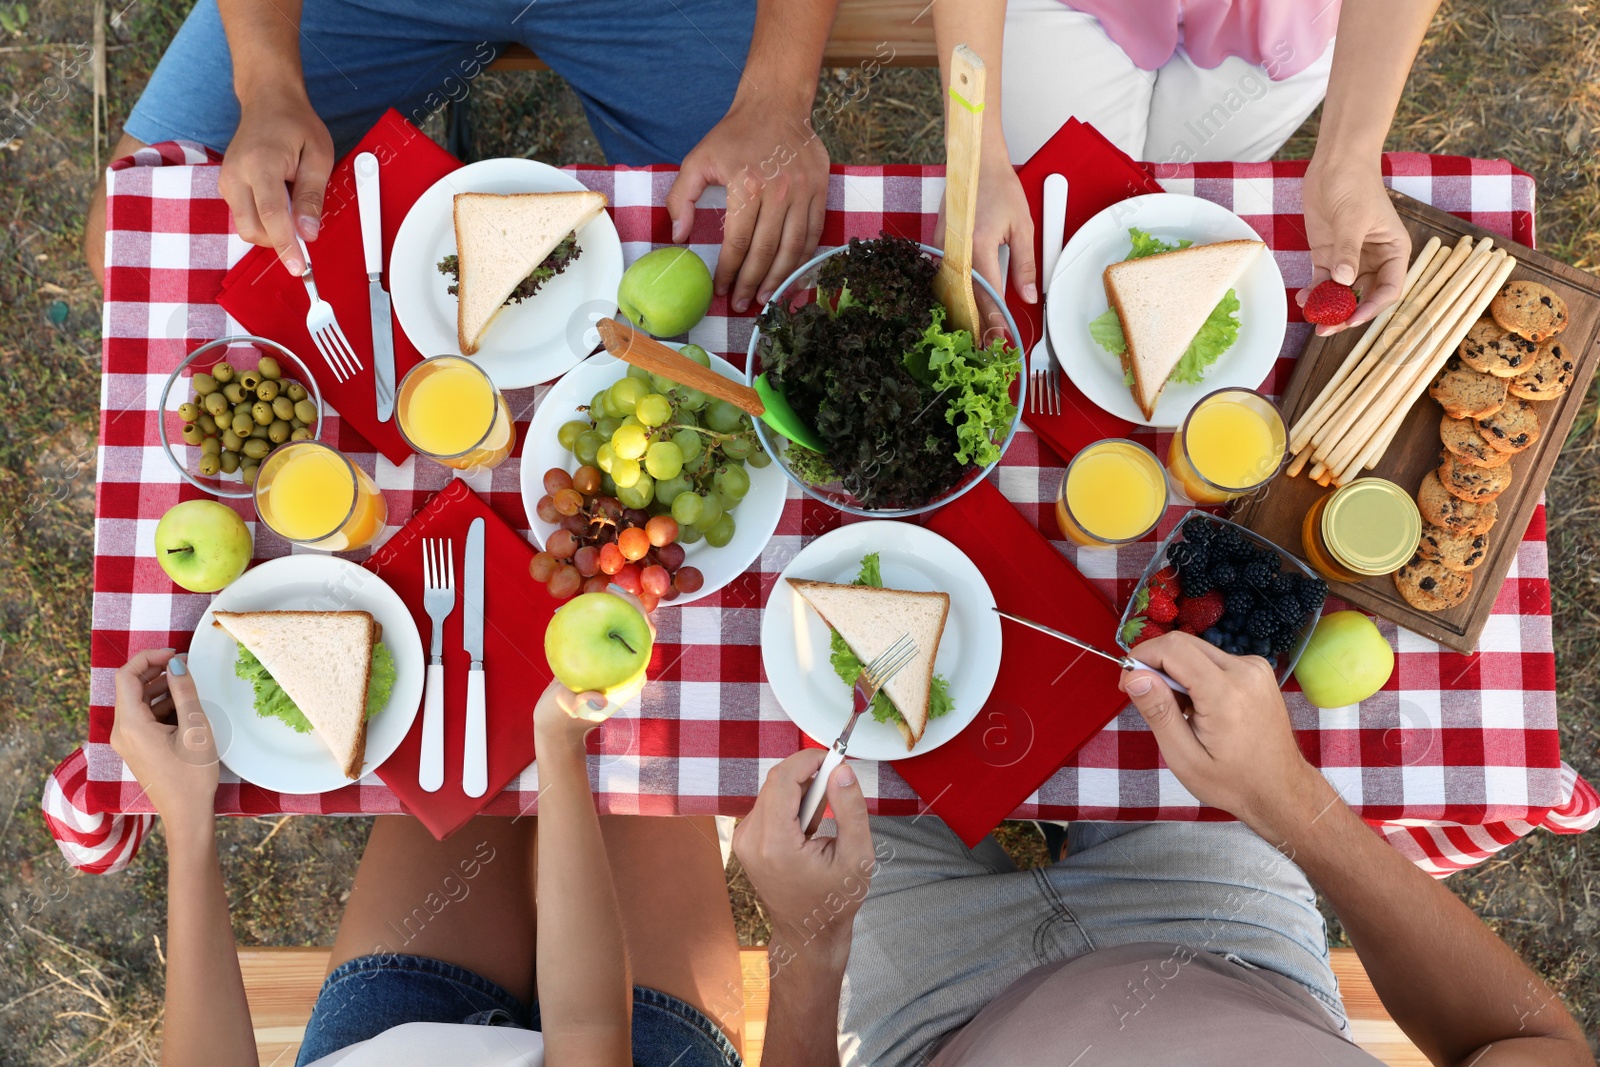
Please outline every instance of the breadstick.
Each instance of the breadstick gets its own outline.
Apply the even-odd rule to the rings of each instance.
[[[1479,293],[1507,257],[1502,249],[1490,254],[1474,258],[1463,271],[1458,292],[1455,283],[1441,297],[1454,293],[1446,304],[1442,298],[1418,323],[1430,333],[1420,333],[1396,353],[1396,362],[1386,363],[1380,387],[1369,394],[1357,398],[1361,405],[1337,443],[1331,443],[1322,458],[1331,469],[1342,472],[1354,456],[1363,452],[1378,427],[1407,393],[1413,381],[1428,371],[1428,360],[1413,357],[1422,354],[1431,356],[1438,351],[1438,340],[1443,333],[1451,331],[1458,318],[1470,310],[1476,312],[1489,298]],[[1442,364],[1445,356],[1439,355],[1436,362]],[[1374,381],[1381,376],[1375,372]]]
[[[1299,452],[1310,438],[1309,428],[1305,430],[1302,440],[1302,430],[1309,422],[1316,420],[1328,397],[1350,376],[1391,318],[1398,307],[1405,301],[1415,285],[1424,274],[1440,246],[1440,240],[1436,235],[1427,242],[1410,267],[1402,285],[1401,292],[1397,300],[1372,320],[1356,345],[1348,354],[1334,375],[1323,387],[1311,406],[1297,421],[1291,433],[1291,451]]]
[[[1376,332],[1374,342],[1365,355],[1362,364],[1329,396],[1316,418],[1307,423],[1303,422],[1291,442],[1299,441],[1301,445],[1324,436],[1324,429],[1330,420],[1336,419],[1340,408],[1363,383],[1373,368],[1378,367],[1384,354],[1398,335],[1392,333],[1397,320],[1412,321],[1421,305],[1432,299],[1470,257],[1473,244],[1471,236],[1465,236],[1447,256],[1434,256],[1410,294],[1396,306],[1384,329]]]
[[[1300,449],[1292,459],[1287,469],[1287,476],[1292,477],[1298,476],[1305,466],[1311,455],[1311,448],[1308,444]]]
[[[1344,477],[1349,478],[1364,468],[1373,468],[1387,451],[1405,418],[1428,385],[1468,333],[1490,299],[1498,292],[1517,265],[1515,258],[1507,256],[1477,290],[1476,299],[1465,304],[1450,329],[1442,333],[1435,350],[1411,383],[1404,400],[1391,411],[1356,460],[1344,469]]]
[[[1325,461],[1417,347],[1445,314],[1447,310],[1479,276],[1488,260],[1490,241],[1486,237],[1472,253],[1467,262],[1446,281],[1424,309],[1413,315],[1401,335],[1378,356],[1378,363],[1345,405],[1330,421],[1314,451],[1314,457]],[[1437,275],[1429,290],[1440,281]],[[1387,334],[1396,328],[1392,322]]]

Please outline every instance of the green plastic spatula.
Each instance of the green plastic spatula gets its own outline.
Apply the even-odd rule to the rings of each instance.
[[[770,384],[766,374],[762,373],[754,379],[755,391],[761,400],[765,409],[760,416],[765,423],[786,438],[814,452],[824,452],[824,444],[792,408],[782,393]]]

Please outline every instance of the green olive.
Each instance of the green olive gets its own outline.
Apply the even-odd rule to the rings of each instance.
[[[245,391],[242,385],[238,382],[230,382],[223,386],[223,394],[230,404],[237,404],[245,401]]]
[[[286,387],[285,391],[291,401],[297,403],[308,398],[309,394],[305,387],[297,381],[290,381]]]
[[[209,477],[218,474],[221,468],[220,458],[217,454],[206,453],[201,456],[198,465],[198,472],[203,476]]]
[[[196,420],[196,423],[207,437],[215,437],[219,431],[218,425],[214,417],[210,413],[201,412]]]
[[[253,438],[244,442],[243,451],[244,455],[257,459],[263,459],[271,450],[272,446],[270,441]]]
[[[295,417],[308,426],[314,425],[317,420],[317,408],[310,400],[302,400],[295,404],[294,413]]]
[[[241,464],[240,471],[244,485],[253,487],[259,466],[245,466]]]
[[[281,444],[288,440],[294,428],[288,422],[281,420],[275,420],[268,428],[268,439],[275,444]]]
[[[258,400],[271,401],[279,395],[280,386],[277,381],[270,379],[263,379],[256,389],[256,396]]]
[[[228,361],[220,361],[212,368],[211,375],[220,383],[227,383],[234,380],[236,372],[234,367]]]
[[[218,382],[212,375],[204,373],[197,373],[192,376],[191,385],[197,394],[203,396],[216,392],[219,388]]]
[[[207,437],[202,440],[200,444],[202,455],[219,455],[221,450],[221,441],[214,437]]]
[[[282,376],[278,361],[272,356],[261,356],[258,365],[258,372],[262,379],[276,381]]]
[[[242,438],[250,434],[255,424],[253,418],[248,414],[241,415],[235,414],[231,424],[232,431]]]
[[[230,413],[230,418],[241,416],[252,417],[253,403],[249,401],[242,401],[232,406]]]
[[[200,407],[196,404],[192,402],[186,402],[179,405],[178,412],[181,418],[186,422],[197,422],[201,413]]]
[[[272,405],[265,401],[258,400],[254,404],[251,411],[254,421],[259,425],[269,425],[274,421],[275,417]]]
[[[294,442],[304,441],[313,439],[313,435],[309,429],[302,427],[294,428],[290,436],[290,440]]]
[[[231,426],[222,433],[221,438],[222,444],[225,451],[230,451],[237,452],[242,448],[243,436],[235,432]]]
[[[264,425],[255,424],[247,437],[250,439],[255,439],[268,440],[268,427]]]
[[[186,443],[192,445],[199,445],[204,439],[204,435],[197,425],[193,424],[185,424],[181,431],[181,436]]]
[[[220,458],[221,468],[224,473],[230,474],[234,473],[239,469],[240,457],[238,451],[226,450],[221,453]]]
[[[262,379],[260,374],[255,371],[247,371],[239,376],[239,382],[245,390],[253,391],[258,387]]]
[[[230,404],[226,396],[218,391],[205,396],[202,402],[205,411],[215,416],[219,417],[229,410]]]
[[[279,396],[271,400],[273,410],[278,419],[287,421],[294,419],[294,413],[295,407],[294,402],[285,396]]]

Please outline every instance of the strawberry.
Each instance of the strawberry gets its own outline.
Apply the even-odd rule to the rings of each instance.
[[[1218,623],[1225,613],[1224,595],[1214,590],[1202,596],[1182,599],[1179,603],[1176,624],[1177,629],[1197,636]]]
[[[1156,572],[1150,579],[1148,583],[1148,588],[1153,591],[1158,589],[1166,591],[1175,599],[1181,591],[1180,579],[1176,568],[1168,566]]]
[[[1358,304],[1358,294],[1350,287],[1329,279],[1322,282],[1311,290],[1302,309],[1303,319],[1310,323],[1322,325],[1338,325],[1348,320],[1354,312]]]
[[[1162,587],[1151,586],[1146,609],[1146,616],[1154,622],[1163,626],[1170,626],[1178,616],[1178,609],[1175,592]]]
[[[1136,617],[1129,620],[1122,628],[1120,634],[1124,642],[1130,647],[1136,647],[1142,642],[1169,632],[1168,628],[1143,617]]]

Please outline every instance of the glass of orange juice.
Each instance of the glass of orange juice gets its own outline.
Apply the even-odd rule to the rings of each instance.
[[[491,469],[509,457],[515,444],[515,426],[508,402],[480,366],[463,357],[446,355],[428,358],[411,369],[400,383],[396,408],[400,433],[415,451],[449,467],[462,470]]]
[[[1149,533],[1156,525],[1168,504],[1168,483],[1159,460],[1148,448],[1130,440],[1112,439],[1098,442],[1080,451],[1071,462],[1057,494],[1056,513],[1061,530],[1070,540],[1085,546],[1111,546],[1135,541]]]
[[[259,518],[272,530],[291,542],[329,551],[351,551],[371,545],[381,533],[388,517],[385,498],[371,477],[339,451],[317,440],[286,443],[273,450],[259,467],[254,486],[254,498]]]
[[[1271,400],[1257,391],[1231,386],[1210,393],[1195,404],[1170,442],[1167,467],[1190,500],[1200,504],[1219,504],[1241,497],[1267,483],[1282,467],[1286,459],[1287,432],[1280,410]]]

